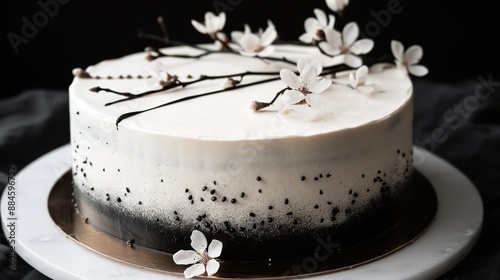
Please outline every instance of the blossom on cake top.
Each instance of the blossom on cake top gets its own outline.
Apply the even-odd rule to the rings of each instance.
[[[356,71],[351,71],[349,74],[349,85],[354,89],[359,91],[363,93],[371,93],[377,91],[379,88],[379,86],[375,84],[365,82],[369,73],[369,69],[366,65],[362,65],[362,66],[355,70]]]
[[[327,5],[331,10],[340,14],[343,13],[344,9],[348,6],[349,2],[349,0],[326,0],[326,3]]]
[[[337,30],[329,29],[325,30],[325,35],[326,41],[320,42],[319,45],[320,49],[330,56],[342,56],[345,64],[351,67],[356,68],[362,66],[362,60],[359,55],[365,54],[371,51],[374,46],[374,41],[368,38],[357,40],[359,35],[359,26],[354,22],[349,22],[344,28],[341,35]]]
[[[396,40],[391,40],[391,49],[393,54],[395,58],[395,63],[398,69],[399,69],[406,75],[411,74],[419,77],[424,76],[428,73],[428,69],[424,66],[418,64],[421,59],[423,55],[423,50],[421,46],[417,45],[411,46],[405,51],[402,43]]]
[[[322,41],[325,39],[325,34],[324,30],[329,29],[333,29],[335,22],[335,17],[332,15],[328,15],[328,19],[325,12],[320,9],[314,9],[314,13],[316,17],[310,17],[305,20],[304,24],[305,32],[299,38],[299,40],[305,43],[310,43]]]
[[[274,48],[271,44],[276,40],[277,36],[277,32],[273,23],[269,19],[268,23],[268,27],[264,31],[261,29],[256,33],[252,33],[251,29],[249,25],[245,24],[244,31],[233,31],[231,34],[232,40],[241,48],[239,52],[241,55],[246,56],[254,57],[255,56],[260,56],[262,57],[268,55],[274,51]]]
[[[173,255],[173,259],[176,264],[183,265],[193,264],[185,270],[184,273],[185,278],[190,278],[201,275],[206,272],[208,276],[214,275],[218,270],[221,264],[215,259],[221,255],[223,245],[220,241],[215,239],[211,241],[207,252],[207,240],[204,234],[197,230],[193,230],[191,237],[191,245],[194,250],[180,250]]]
[[[195,20],[191,20],[192,25],[194,26],[196,30],[203,34],[208,34],[211,38],[215,40],[217,37],[217,33],[221,31],[224,27],[226,20],[226,16],[224,12],[219,13],[217,16],[213,13],[209,11],[205,13],[204,19],[204,23],[201,23]]]
[[[280,72],[280,78],[290,89],[284,91],[282,98],[284,105],[282,112],[285,115],[288,111],[290,105],[306,104],[310,107],[317,109],[319,109],[323,106],[324,102],[321,97],[317,95],[327,89],[332,84],[331,80],[320,76],[322,69],[322,65],[318,60],[312,59],[300,59],[297,64],[297,68],[300,74],[299,75],[288,69],[282,69]]]

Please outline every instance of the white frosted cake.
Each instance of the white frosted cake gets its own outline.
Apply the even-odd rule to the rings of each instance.
[[[125,242],[173,254],[191,247],[191,233],[200,231],[208,239],[218,239],[224,246],[219,258],[231,260],[262,260],[312,255],[319,242],[340,249],[359,244],[376,236],[395,225],[404,213],[412,178],[412,84],[407,72],[425,74],[426,68],[416,65],[421,56],[421,49],[413,47],[404,54],[401,43],[394,41],[391,46],[395,59],[392,64],[373,62],[362,64],[360,56],[374,46],[367,40],[340,49],[336,41],[340,35],[325,26],[320,33],[327,36],[314,44],[270,44],[275,33],[273,24],[254,38],[247,26],[245,32],[233,33],[233,42],[222,40],[218,33],[220,22],[205,28],[198,23],[192,23],[200,31],[211,35],[219,43],[191,46],[178,46],[154,49],[102,62],[84,69],[76,69],[74,81],[69,88],[74,195],[77,209],[86,221],[100,230]],[[357,38],[357,27],[350,26],[343,34],[345,40]],[[224,21],[225,17],[212,15],[205,20]],[[206,265],[209,258],[199,252],[198,256]],[[191,276],[203,273],[205,269],[187,275]],[[313,40],[302,35],[301,40]]]

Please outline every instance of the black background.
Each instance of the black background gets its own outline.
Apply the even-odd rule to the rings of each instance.
[[[313,7],[329,11],[324,1],[305,1],[217,0],[204,1],[186,0],[105,1],[87,0],[42,0],[38,1],[10,0],[3,4],[9,5],[7,29],[3,40],[7,57],[6,70],[7,74],[2,92],[3,98],[29,88],[44,88],[67,89],[72,79],[71,70],[76,67],[85,67],[105,59],[143,50],[146,45],[155,45],[154,41],[142,39],[137,36],[139,29],[155,34],[162,35],[155,18],[162,16],[166,19],[168,32],[172,39],[187,42],[207,42],[207,37],[197,32],[190,23],[191,18],[202,22],[204,12],[225,10],[227,15],[226,32],[243,29],[243,24],[248,23],[254,29],[266,27],[268,18],[274,21],[281,40],[296,40],[304,31],[303,24],[305,19],[313,15]],[[391,0],[387,1],[371,0],[352,0],[345,13],[345,21],[356,21],[365,35],[377,41],[373,53],[390,51],[389,46],[390,39],[397,39],[407,46],[419,43],[424,49],[424,56],[421,62],[431,70],[427,79],[457,81],[467,77],[497,73],[496,37],[497,17],[492,1],[477,1],[464,3],[448,0]],[[398,6],[398,12],[390,14],[388,5]],[[17,36],[24,37],[24,42],[12,38]],[[35,28],[28,29],[30,22]],[[51,13],[43,7],[50,7]]]

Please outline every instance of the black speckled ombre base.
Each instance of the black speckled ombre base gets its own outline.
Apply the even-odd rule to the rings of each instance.
[[[258,234],[250,234],[240,230],[235,226],[222,222],[218,225],[212,221],[212,225],[209,229],[200,224],[194,227],[205,233],[207,240],[217,239],[223,242],[224,248],[220,258],[230,260],[262,260],[295,258],[310,255],[319,246],[325,250],[337,250],[356,245],[382,234],[386,231],[397,226],[399,220],[403,218],[407,210],[408,201],[411,197],[411,179],[399,186],[391,186],[395,189],[404,190],[395,195],[382,195],[361,213],[350,215],[349,220],[336,227],[324,227],[308,231],[297,231],[291,226],[281,225],[279,236],[256,230]],[[170,253],[174,253],[182,249],[190,249],[190,236],[193,228],[173,223],[168,224],[137,218],[131,213],[127,213],[122,209],[109,207],[101,202],[92,200],[86,193],[79,193],[78,188],[74,188],[74,196],[78,211],[91,225],[108,234],[131,244]]]

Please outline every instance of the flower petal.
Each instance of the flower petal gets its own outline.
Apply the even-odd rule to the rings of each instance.
[[[304,28],[307,33],[309,33],[314,34],[318,28],[319,22],[314,18],[307,18],[304,23]]]
[[[218,18],[217,25],[217,31],[219,31],[223,29],[225,25],[226,20],[226,16],[224,12],[222,12],[218,15],[217,20]]]
[[[300,41],[304,43],[311,43],[313,40],[313,34],[309,33],[303,33],[299,38]]]
[[[342,32],[342,37],[344,46],[350,46],[355,42],[359,35],[359,30],[358,26],[356,22],[349,22],[344,28]]]
[[[220,263],[216,260],[214,259],[212,259],[207,262],[206,269],[207,275],[210,276],[214,274],[218,271],[220,267]]]
[[[324,30],[326,42],[320,42],[319,47],[328,54],[331,55],[336,55],[340,53],[340,47],[342,46],[342,42],[341,35],[338,31],[332,28],[325,28]]]
[[[347,54],[343,56],[343,60],[345,64],[351,67],[356,68],[360,67],[362,64],[362,59],[354,55],[348,54]]]
[[[302,81],[302,84],[300,85],[304,86],[304,83],[308,89],[310,85],[315,82],[315,78],[316,79],[318,75],[315,67],[309,64],[305,65],[303,70],[300,73],[300,77]]]
[[[369,52],[373,49],[374,45],[374,41],[371,39],[362,39],[355,42],[354,43],[351,47],[350,49],[351,53],[358,55],[363,54],[365,54]]]
[[[295,73],[288,69],[282,69],[280,72],[280,77],[282,81],[286,84],[292,89],[296,90],[299,89],[300,85],[301,85],[301,81],[300,79]]]
[[[315,94],[307,94],[305,98],[308,105],[312,108],[316,110],[321,110],[325,108],[326,106],[326,101],[321,95]]]
[[[269,46],[265,47],[257,53],[258,56],[263,57],[268,56],[274,52],[274,46]]]
[[[277,33],[274,27],[270,26],[263,32],[262,36],[260,39],[260,45],[264,47],[269,45],[273,43],[277,36]]]
[[[189,279],[190,278],[201,275],[202,274],[205,272],[205,267],[203,264],[199,263],[197,264],[195,264],[187,268],[184,272],[184,276]]]
[[[302,57],[304,58],[300,58],[297,63],[297,68],[299,72],[302,72],[304,69],[306,65],[310,65],[316,68],[316,73],[321,73],[323,68],[322,69],[321,61],[318,59],[311,58],[307,57]]]
[[[173,255],[173,259],[176,264],[183,265],[192,264],[197,263],[200,259],[200,258],[197,252],[192,250],[180,250]]]
[[[309,91],[313,93],[320,93],[326,90],[332,83],[332,81],[326,78],[318,78],[315,82],[310,84],[309,87]]]
[[[255,52],[255,51],[259,46],[260,40],[258,36],[254,34],[246,34],[241,38],[240,43],[240,45],[243,51],[248,52]]]
[[[207,240],[204,234],[201,232],[197,230],[193,230],[193,231],[191,235],[191,245],[194,250],[199,253],[202,252],[204,252],[207,248]]]
[[[324,27],[327,26],[327,17],[324,11],[320,9],[317,8],[313,10],[313,11],[319,23],[320,27]]]
[[[425,66],[421,65],[411,65],[408,67],[408,71],[413,75],[419,77],[427,75],[428,71],[428,70]]]
[[[405,57],[404,58],[407,65],[415,64],[418,63],[423,56],[423,50],[421,46],[417,45],[412,45],[414,46],[410,46],[405,53]]]
[[[365,85],[361,86],[358,86],[356,89],[360,92],[366,94],[368,94],[374,92],[375,88],[373,86],[369,85]]]
[[[191,22],[194,28],[199,32],[203,34],[206,34],[207,33],[207,29],[206,29],[205,25],[195,20],[191,20]]]
[[[288,90],[284,92],[282,96],[283,103],[286,105],[292,105],[304,100],[305,97],[304,94],[298,91],[294,90]]]
[[[335,20],[335,19],[334,15],[332,15],[330,14],[328,18],[329,18],[328,25],[327,27],[330,28],[334,28]]]
[[[233,41],[239,45],[240,45],[241,38],[243,37],[244,33],[241,31],[235,31],[231,32],[231,37]]]
[[[212,240],[208,248],[208,256],[212,258],[216,258],[220,256],[222,251],[223,245],[221,241],[215,239],[213,240]]]
[[[403,47],[402,43],[396,40],[392,40],[391,43],[391,47],[392,53],[396,60],[401,61],[403,61],[404,45]]]

